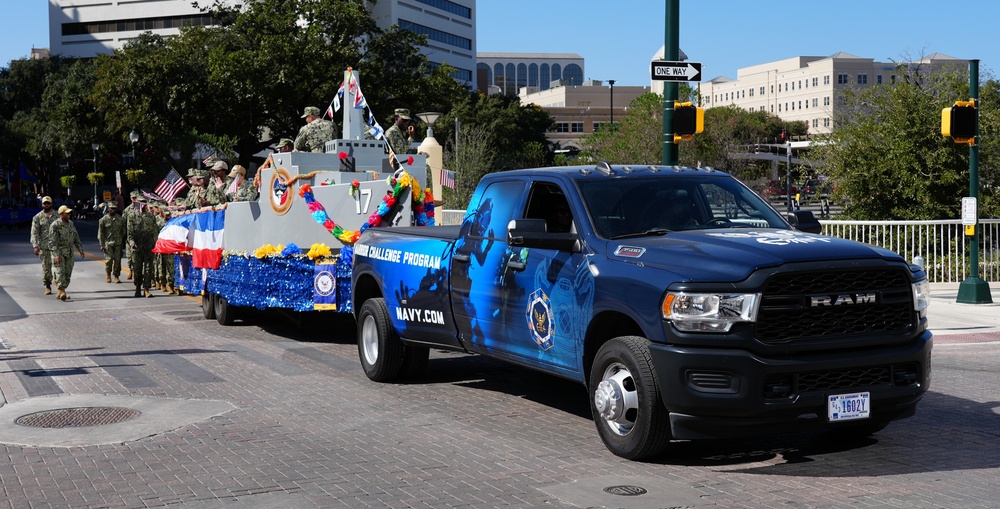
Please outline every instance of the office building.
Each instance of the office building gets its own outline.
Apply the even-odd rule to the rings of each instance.
[[[738,69],[736,80],[725,77],[718,77],[699,85],[704,108],[734,105],[751,112],[764,111],[774,114],[787,121],[805,121],[809,134],[829,133],[832,129],[840,91],[854,89],[892,82],[896,79],[897,62],[877,62],[871,59],[840,52],[827,57],[815,56],[800,56]],[[947,65],[967,68],[968,61],[936,53],[909,64],[929,73]]]
[[[551,115],[555,122],[554,128],[546,134],[546,138],[556,150],[573,153],[582,149],[581,139],[611,122],[620,122],[627,113],[629,104],[640,95],[650,92],[650,87],[605,85],[602,81],[590,80],[575,86],[566,81],[559,83],[551,81],[552,86],[545,90],[540,90],[535,87],[523,87],[519,94],[522,105],[535,104]]]
[[[102,54],[109,54],[146,31],[163,36],[178,34],[181,26],[208,25],[215,23],[213,19],[192,6],[192,0],[49,0],[49,16],[50,54],[86,58]],[[476,64],[475,27],[475,0],[381,0],[372,5],[372,15],[378,27],[385,29],[396,23],[402,28],[427,36],[428,44],[420,49],[434,66],[446,62],[456,69],[455,78],[475,89],[474,69]]]
[[[477,72],[478,90],[483,93],[499,93],[509,95],[518,94],[519,90],[526,87],[537,90],[546,90],[555,85],[567,84],[571,86],[581,86],[584,80],[584,58],[577,54],[545,53],[520,53],[484,52],[478,54]]]

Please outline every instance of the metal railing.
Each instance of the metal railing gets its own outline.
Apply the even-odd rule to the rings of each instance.
[[[969,277],[969,238],[965,236],[965,227],[960,220],[896,221],[857,221],[821,220],[823,234],[878,246],[895,252],[912,262],[917,257],[923,257],[925,269],[931,282],[960,282]],[[981,219],[980,258],[979,277],[990,282],[1000,281],[1000,219]]]
[[[912,263],[918,257],[923,257],[925,269],[931,282],[960,282],[969,277],[969,243],[961,220],[902,221],[872,221],[820,220],[824,235],[852,240],[885,248],[901,255]],[[1000,282],[1000,219],[981,219],[980,258],[979,277],[989,282]],[[461,225],[465,210],[438,210],[436,214],[437,223],[443,225]]]

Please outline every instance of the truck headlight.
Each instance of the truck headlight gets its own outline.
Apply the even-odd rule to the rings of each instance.
[[[679,330],[687,332],[728,332],[735,322],[752,322],[756,320],[761,294],[709,294],[678,292],[668,292],[661,305],[663,319],[672,321]]]
[[[928,279],[924,278],[912,284],[914,300],[914,308],[921,319],[926,318],[929,304],[929,293],[930,291]]]

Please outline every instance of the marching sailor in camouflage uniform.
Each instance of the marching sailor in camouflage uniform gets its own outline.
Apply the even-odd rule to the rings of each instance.
[[[108,203],[108,213],[99,220],[98,227],[98,238],[101,250],[105,255],[106,282],[111,283],[112,275],[116,283],[121,283],[120,279],[122,251],[125,243],[127,230],[127,220],[118,213],[118,205],[114,200]]]
[[[51,284],[53,277],[51,254],[49,248],[49,226],[60,218],[52,209],[53,202],[51,197],[45,196],[42,200],[42,210],[33,217],[32,222],[30,241],[33,246],[33,251],[35,255],[40,257],[42,265],[42,277],[45,290],[44,295],[52,295]]]
[[[127,225],[139,211],[142,205],[136,200],[140,194],[138,191],[131,191],[130,196],[131,203],[126,209],[122,215],[126,222],[126,233],[127,231]],[[134,271],[133,262],[133,250],[131,244],[127,242],[127,232],[126,234],[125,251],[127,259],[127,279],[132,280]]]
[[[70,219],[72,209],[64,205],[58,209],[59,219],[51,224],[49,230],[49,248],[51,252],[54,271],[58,289],[57,298],[64,301],[71,299],[65,291],[70,282],[74,265],[72,251],[75,246],[82,259],[84,255],[82,243],[74,224]]]
[[[156,227],[156,223],[149,207],[143,207],[142,211],[136,214],[128,224],[128,241],[133,250],[135,297],[140,297],[144,293],[147,298],[154,296],[149,291],[153,276],[153,255],[152,250],[159,231]],[[142,195],[136,199],[143,205],[146,199]]]
[[[175,289],[174,268],[175,255],[171,254],[160,254],[160,269],[162,290],[172,295],[180,293]],[[166,223],[166,221],[170,219],[171,213],[166,202],[160,202],[161,212],[161,220],[158,222],[160,231]]]
[[[322,120],[320,111],[317,107],[309,106],[304,109],[304,113],[301,118],[305,118],[307,122],[300,130],[294,142],[294,150],[301,151],[319,153],[325,153],[325,142],[335,139],[337,130],[336,124],[329,120]]]

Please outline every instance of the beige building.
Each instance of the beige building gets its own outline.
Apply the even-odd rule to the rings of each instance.
[[[545,90],[529,87],[521,88],[519,95],[522,105],[536,104],[551,115],[555,121],[555,127],[545,136],[558,150],[580,151],[581,147],[580,141],[583,136],[591,134],[603,124],[611,123],[613,117],[617,123],[625,116],[629,104],[640,95],[650,92],[650,87],[632,86],[613,86],[596,80],[584,82],[580,85],[559,84]]]
[[[805,121],[810,134],[827,133],[831,131],[839,91],[893,82],[897,63],[876,61],[841,52],[828,57],[800,56],[739,69],[735,80],[725,77],[719,77],[700,84],[703,108],[733,105],[751,112],[764,111],[774,114],[787,121]],[[947,65],[968,66],[968,61],[936,53],[910,64],[934,68]]]

